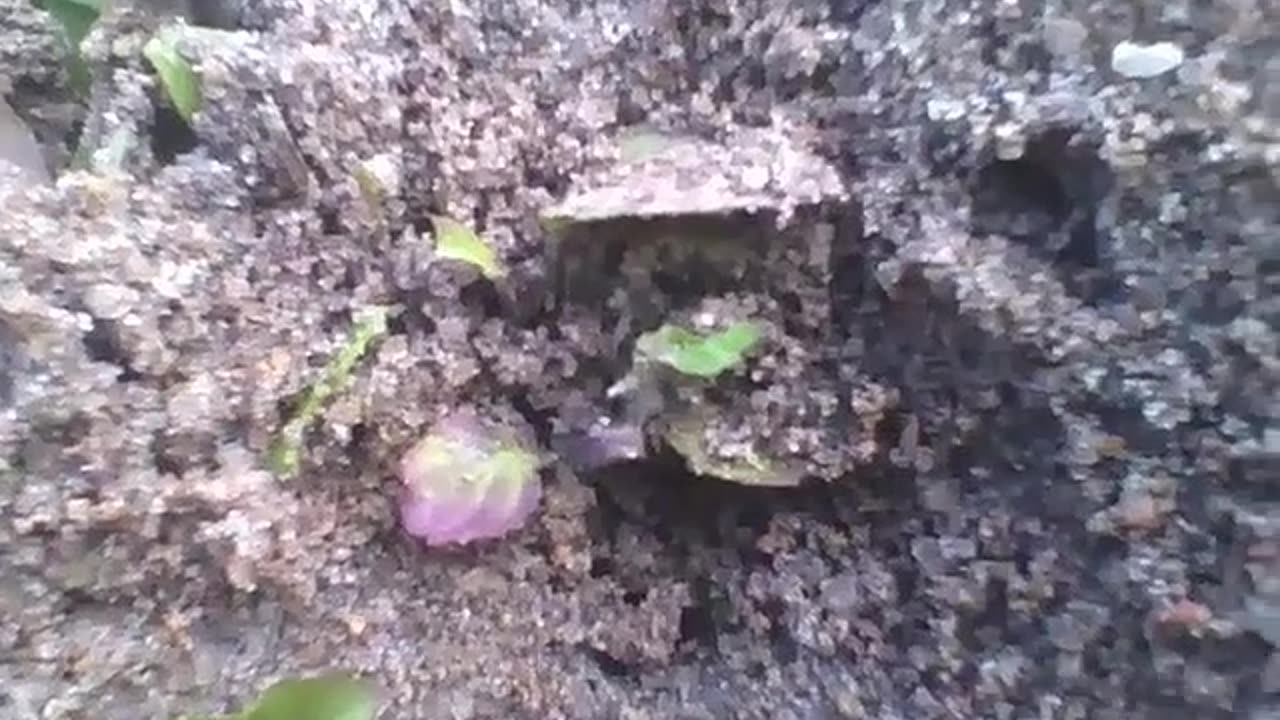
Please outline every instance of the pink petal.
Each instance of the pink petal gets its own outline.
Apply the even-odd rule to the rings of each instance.
[[[538,504],[541,494],[535,459],[529,454],[526,468],[517,453],[514,468],[510,454],[500,460],[497,453],[512,453],[516,447],[504,438],[505,430],[486,427],[473,413],[463,412],[444,419],[406,453],[400,467],[403,486],[400,501],[401,522],[407,532],[431,545],[468,542],[500,536],[521,525]]]
[[[469,508],[457,503],[442,502],[436,499],[424,499],[406,491],[401,499],[400,510],[402,523],[406,531],[413,536],[429,539],[437,535],[443,524],[456,524],[458,515],[466,513]]]
[[[465,526],[457,528],[462,542],[499,537],[520,527],[536,507],[541,495],[540,483],[535,482],[526,483],[495,483],[488,496],[485,497],[476,513]]]

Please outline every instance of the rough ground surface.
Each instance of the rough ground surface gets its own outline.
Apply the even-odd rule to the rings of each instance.
[[[84,135],[96,172],[66,174],[56,186],[32,187],[0,171],[0,718],[132,720],[229,709],[277,676],[337,666],[370,673],[387,689],[386,718],[775,718],[1280,718],[1280,106],[1280,8],[1268,1],[659,0],[607,1],[247,0],[203,12],[225,30],[191,34],[183,45],[201,73],[207,105],[190,133],[160,101],[135,49],[165,2],[115,13],[85,45],[98,74]],[[648,298],[647,313],[762,312],[773,327],[769,349],[716,391],[722,441],[745,435],[832,478],[794,489],[751,489],[688,476],[668,454],[578,477],[554,465],[538,520],[507,540],[467,550],[424,552],[395,528],[391,489],[397,458],[441,408],[465,404],[522,413],[547,437],[585,427],[603,414],[632,302]],[[677,282],[644,294],[644,273],[616,269],[621,301],[551,304],[559,261],[538,215],[616,162],[615,134],[636,123],[722,145],[752,128],[775,144],[758,171],[725,167],[759,191],[779,153],[811,151],[836,170],[842,190],[797,213],[799,245],[773,245],[765,278],[705,298]],[[306,466],[296,479],[272,477],[259,461],[296,394],[315,378],[361,306],[400,304],[394,330],[308,438]],[[0,60],[14,106],[47,142],[74,122],[50,27],[19,0],[0,0]],[[498,288],[431,257],[429,214],[446,213],[480,227],[513,270]],[[1109,50],[1121,40],[1178,42],[1188,58],[1176,71],[1139,82],[1110,71]],[[385,202],[370,209],[352,173],[364,163],[390,169]],[[774,187],[784,197],[815,198],[810,189]]]

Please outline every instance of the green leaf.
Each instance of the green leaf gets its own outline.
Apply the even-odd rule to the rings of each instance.
[[[708,378],[715,377],[742,361],[745,356],[762,338],[762,332],[758,326],[750,322],[738,322],[708,337],[677,326],[664,325],[655,331],[641,335],[637,341],[637,351],[643,357],[669,366],[686,375]]]
[[[436,252],[439,257],[465,262],[474,265],[491,281],[506,276],[506,270],[494,250],[487,243],[468,227],[447,217],[433,216],[432,220],[436,237]]]
[[[143,48],[143,54],[153,67],[162,83],[173,106],[188,125],[192,124],[195,113],[199,110],[202,100],[198,77],[192,67],[178,51],[172,35],[162,32],[152,37]]]
[[[67,68],[71,86],[80,96],[88,93],[91,80],[90,70],[80,51],[80,45],[99,18],[104,4],[103,0],[34,0],[35,6],[51,15],[61,28],[63,41],[68,55]]]
[[[74,47],[78,48],[79,44],[87,35],[100,16],[104,0],[36,0],[35,5],[50,14],[60,25],[68,42]]]
[[[92,73],[88,64],[77,49],[72,49],[67,61],[69,82],[72,90],[79,96],[88,96],[92,82]]]
[[[289,476],[296,472],[300,464],[303,433],[319,414],[325,403],[333,396],[345,388],[359,361],[368,351],[371,345],[387,333],[387,308],[374,307],[358,320],[346,342],[330,360],[321,378],[307,390],[291,418],[280,431],[267,452],[267,466],[278,474]]]
[[[343,675],[331,674],[311,678],[289,679],[278,682],[266,690],[254,707],[241,715],[239,720],[373,720],[378,710],[377,693],[370,683]]]

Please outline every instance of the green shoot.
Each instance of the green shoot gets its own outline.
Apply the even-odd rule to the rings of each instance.
[[[281,429],[268,452],[268,465],[276,473],[286,476],[292,476],[300,465],[301,451],[304,431],[317,418],[328,400],[345,388],[360,359],[367,353],[371,345],[387,333],[387,312],[385,308],[374,308],[366,317],[357,322],[348,340],[330,360],[321,378],[306,391],[301,402],[291,418]]]

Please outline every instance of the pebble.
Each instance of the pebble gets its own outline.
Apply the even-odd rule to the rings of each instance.
[[[1111,66],[1114,71],[1128,78],[1143,79],[1156,77],[1177,68],[1184,60],[1185,54],[1181,47],[1169,42],[1162,42],[1149,45],[1138,44],[1131,41],[1122,41],[1112,50]]]

